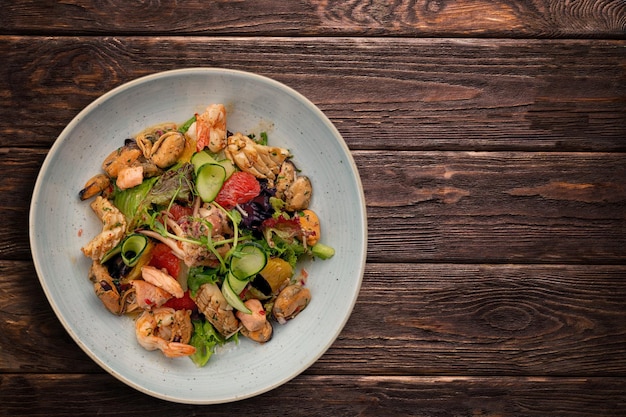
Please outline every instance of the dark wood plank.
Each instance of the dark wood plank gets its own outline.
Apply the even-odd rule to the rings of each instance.
[[[64,329],[51,307],[41,287],[33,265],[29,262],[10,262],[0,261],[0,323],[0,372],[60,372],[88,372],[98,372],[102,370],[85,354]]]
[[[626,220],[624,216],[626,167],[626,154],[571,153],[427,152],[355,152],[355,158],[364,184],[368,213],[369,246],[368,260],[381,262],[410,261],[557,263],[622,263],[626,256]]]
[[[626,298],[626,266],[506,265],[418,264],[376,264],[368,263],[362,289],[352,315],[339,339],[321,360],[309,372],[334,373],[331,369],[354,368],[356,373],[416,375],[481,375],[624,376],[626,369],[626,313],[623,308]]]
[[[239,38],[175,37],[160,38],[148,37],[36,37],[0,36],[0,52],[5,59],[0,74],[0,146],[49,147],[62,130],[85,106],[110,89],[135,78],[162,70],[198,66],[216,66],[256,72],[276,79],[300,91],[321,108],[336,125],[352,149],[615,151],[626,151],[626,41],[576,40],[550,41],[521,40],[384,39],[310,38],[248,38],[243,46]]]
[[[331,416],[619,416],[626,410],[626,216],[626,3],[621,0],[428,0],[391,2],[320,0],[294,1],[76,2],[2,0],[0,87],[0,235],[0,416],[153,415],[173,417],[206,414],[221,416],[237,414]],[[100,369],[70,338],[52,311],[39,284],[28,252],[28,204],[39,166],[60,131],[83,107],[113,87],[149,73],[190,66],[216,66],[252,71],[281,81],[306,95],[327,114],[343,134],[361,171],[367,199],[369,228],[368,262],[359,300],[340,337],[312,367],[282,387],[253,399],[211,407],[171,404],[136,392]]]
[[[531,378],[399,377],[374,378],[350,375],[314,376],[302,375],[281,387],[256,397],[232,403],[208,406],[198,406],[170,403],[140,394],[107,375],[22,375],[7,374],[0,376],[0,414],[8,416],[39,416],[43,415],[70,416],[82,415],[125,416],[131,414],[182,417],[207,413],[214,417],[253,414],[260,417],[287,414],[291,416],[357,416],[370,417],[419,416],[428,417],[453,416],[508,416],[545,417],[622,416],[626,401],[626,380],[606,378]]]
[[[622,263],[626,256],[626,219],[623,214],[626,197],[626,153],[541,153],[519,152],[387,152],[355,151],[353,154],[364,185],[368,216],[369,247],[368,260],[377,262],[564,263]],[[0,259],[28,259],[30,255],[27,230],[28,208],[35,177],[47,151],[13,148],[0,150],[0,172],[5,172],[0,197],[4,221],[0,225],[0,233],[5,237],[0,243]]]
[[[3,12],[3,25],[0,33],[23,33],[142,34],[190,34],[274,36],[333,35],[366,36],[411,36],[550,37],[624,37],[626,30],[626,6],[621,0],[583,0],[572,2],[531,0],[522,2],[510,0],[461,0],[452,2],[432,0],[389,2],[322,0],[294,2],[261,1],[213,2],[208,3],[203,1],[131,3],[120,1],[69,2],[14,0],[0,2]]]
[[[360,295],[352,315],[337,341],[306,373],[318,375],[336,374],[363,375],[426,375],[609,376],[620,377],[626,372],[626,266],[552,266],[429,264],[371,264],[367,266]],[[0,372],[74,373],[101,371],[68,336],[48,304],[30,263],[1,261],[0,269]]]
[[[0,148],[0,167],[5,170],[0,183],[0,212],[7,222],[6,229],[2,231],[2,239],[0,239],[0,259],[29,258],[30,244],[28,240],[29,220],[28,221],[30,203],[39,170],[46,156],[46,152],[25,150],[14,148]]]

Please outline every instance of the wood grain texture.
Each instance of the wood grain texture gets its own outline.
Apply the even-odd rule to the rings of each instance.
[[[571,153],[429,152],[355,152],[355,158],[364,183],[368,214],[369,246],[368,259],[372,261],[429,261],[549,263],[622,263],[626,256],[626,219],[624,215],[626,196],[626,161],[623,154]]]
[[[85,415],[114,416],[133,414],[184,417],[197,415],[226,416],[251,414],[261,417],[281,415],[286,410],[292,410],[289,416],[352,416],[375,417],[413,416],[428,417],[455,416],[510,416],[543,417],[621,416],[626,403],[626,385],[621,379],[601,378],[511,378],[459,377],[455,378],[429,377],[370,377],[347,375],[315,376],[303,375],[277,389],[254,398],[221,405],[199,406],[174,404],[152,398],[128,388],[108,375],[49,375],[7,374],[0,376],[0,414],[8,416],[39,416],[44,415],[67,416]],[[122,413],[112,404],[124,404]],[[57,393],[72,393],[63,396]]]
[[[351,317],[336,342],[306,373],[318,375],[336,374],[363,375],[444,375],[589,376],[622,376],[626,371],[624,360],[626,353],[626,312],[623,308],[626,302],[626,270],[620,266],[527,265],[401,264],[368,263],[362,289]],[[47,302],[31,264],[27,262],[0,261],[0,302],[3,319],[0,323],[0,372],[80,373],[100,372],[98,366],[87,357],[66,333]],[[85,272],[85,285],[90,285]]]
[[[0,346],[0,372],[59,372],[60,368],[65,368],[63,372],[97,372],[101,369],[84,353],[66,331],[56,316],[47,299],[38,280],[34,266],[29,262],[12,262],[0,261],[0,315],[1,319]]]
[[[269,1],[221,1],[207,2],[195,0],[181,2],[161,1],[140,2],[114,1],[97,1],[74,4],[69,2],[14,0],[1,0],[0,5],[3,11],[3,25],[0,33],[38,34],[44,32],[49,33],[96,34],[109,33],[132,34],[176,34],[277,36],[336,35],[358,36],[483,37],[626,37],[626,5],[620,0],[545,1],[539,0],[516,1],[512,0],[406,0],[390,2],[371,0],[348,1],[334,0],[308,0],[283,2]]]
[[[320,107],[339,129],[351,149],[458,150],[625,151],[626,145],[626,41],[455,40],[449,39],[248,38],[244,47],[238,38],[53,37],[10,37],[0,37],[0,51],[8,63],[0,67],[0,146],[49,147],[62,130],[84,107],[109,90],[135,78],[164,70],[203,66],[223,67],[254,72],[274,78],[299,91]]]
[[[626,405],[626,4],[625,0],[330,0],[104,1],[0,0],[0,173],[0,416],[183,416],[198,415],[443,417],[623,416]],[[207,407],[169,403],[141,394],[103,371],[71,338],[53,312],[38,281],[28,246],[28,206],[40,165],[61,131],[83,108],[109,90],[133,79],[165,70],[199,66],[231,68],[269,76],[303,93],[328,116],[345,138],[360,171],[367,201],[369,239],[365,277],[352,316],[330,349],[304,373],[279,388],[249,400]]]
[[[386,262],[559,263],[621,264],[626,257],[626,218],[623,213],[626,202],[626,154],[620,153],[451,152],[394,152],[354,151],[353,155],[364,186],[368,217],[368,257],[369,261]],[[0,254],[3,259],[29,259],[28,228],[28,206],[38,170],[46,155],[46,150],[8,148],[0,151],[0,170],[5,173],[0,193],[5,221],[0,224],[0,233],[7,238],[0,241]],[[86,180],[97,172],[81,174]]]

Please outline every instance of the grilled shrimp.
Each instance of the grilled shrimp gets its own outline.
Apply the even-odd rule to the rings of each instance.
[[[152,310],[146,310],[135,321],[136,337],[139,344],[147,350],[161,350],[166,357],[179,357],[192,355],[195,351],[195,347],[188,344],[191,336],[192,326],[189,310],[175,310],[171,308],[163,307]]]
[[[274,181],[279,173],[281,165],[289,156],[289,151],[286,149],[261,145],[241,133],[236,133],[228,138],[228,144],[225,149],[225,154],[229,160],[238,166],[241,170],[252,174],[256,177],[262,179],[267,179]]]
[[[126,220],[124,215],[108,200],[101,196],[97,196],[90,206],[95,213],[102,222],[103,228],[101,232],[85,246],[81,249],[84,255],[94,260],[100,260],[106,253],[117,245],[122,239],[126,230]]]
[[[198,290],[194,299],[200,311],[204,314],[206,318],[215,328],[219,333],[226,337],[230,336],[238,331],[240,326],[239,322],[233,313],[233,309],[227,302],[216,284],[204,283]]]
[[[201,151],[208,146],[209,150],[214,153],[219,152],[225,148],[227,143],[226,140],[227,135],[226,124],[226,111],[224,105],[220,104],[213,104],[208,106],[204,113],[200,114],[196,114],[196,122],[190,128],[187,133],[192,138],[196,140],[196,150]]]

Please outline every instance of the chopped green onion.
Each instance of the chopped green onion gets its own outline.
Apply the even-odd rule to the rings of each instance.
[[[328,246],[321,243],[316,243],[311,249],[313,255],[321,259],[325,260],[330,258],[334,256],[335,252],[334,248]]]

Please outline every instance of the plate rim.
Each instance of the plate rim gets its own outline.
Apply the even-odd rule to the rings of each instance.
[[[76,344],[96,363],[105,371],[123,383],[145,394],[171,402],[202,405],[227,403],[257,396],[281,386],[299,375],[315,363],[335,342],[351,316],[361,290],[366,265],[368,240],[367,211],[363,187],[359,172],[351,152],[339,131],[326,115],[308,98],[291,87],[270,77],[256,73],[235,69],[216,67],[189,67],[156,72],[127,81],[109,90],[92,101],[73,117],[57,137],[49,149],[37,175],[31,198],[29,209],[29,231],[30,251],[37,276],[49,304],[65,330]],[[338,324],[337,330],[323,347],[295,372],[269,385],[250,392],[245,395],[213,400],[198,400],[169,395],[146,388],[113,369],[94,353],[74,331],[72,326],[60,309],[44,277],[42,261],[36,254],[39,246],[36,237],[37,228],[35,218],[38,207],[38,201],[46,174],[49,170],[53,160],[61,150],[65,139],[81,121],[87,115],[104,102],[126,90],[163,78],[190,74],[197,74],[237,76],[259,81],[291,95],[301,102],[326,124],[341,147],[348,160],[359,197],[359,213],[362,217],[361,246],[358,252],[362,255],[354,292],[351,296],[348,312]]]

